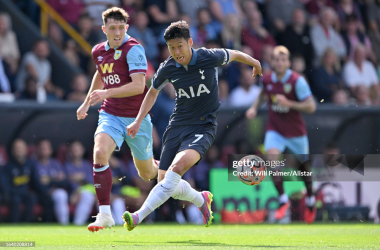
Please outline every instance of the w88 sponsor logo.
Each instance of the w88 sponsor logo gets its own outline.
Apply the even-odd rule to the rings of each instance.
[[[116,83],[116,84],[120,83],[120,79],[118,74],[113,74],[115,75],[110,75],[102,77],[103,82],[107,85],[109,84],[112,85]]]

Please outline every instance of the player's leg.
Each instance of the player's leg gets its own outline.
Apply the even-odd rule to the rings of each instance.
[[[181,179],[183,174],[192,166],[199,161],[200,155],[197,151],[192,149],[188,149],[177,154],[173,162],[166,173],[164,178],[152,189],[149,195],[143,205],[139,210],[132,214],[128,212],[124,213],[124,218],[129,231],[139,224],[143,219],[169,199],[176,189]]]
[[[281,153],[284,152],[286,146],[286,142],[284,137],[278,133],[274,131],[267,131],[265,136],[265,140],[264,142],[266,154],[266,159],[270,161],[277,161]],[[278,220],[282,219],[285,215],[290,205],[289,199],[287,195],[284,191],[283,184],[283,180],[282,176],[273,176],[272,179],[276,189],[279,195],[279,206],[275,214],[275,218]]]
[[[158,174],[158,163],[153,157],[153,138],[152,140],[153,127],[149,113],[143,120],[140,126],[140,129],[133,139],[129,136],[127,136],[127,132],[124,130],[124,137],[126,141],[132,152],[133,159],[136,167],[138,171],[140,177],[145,180],[149,180],[156,179]],[[131,123],[136,119],[133,118],[118,118],[123,122],[123,126],[127,127]]]
[[[300,165],[299,170],[303,172],[311,172],[311,167],[309,161],[307,161],[309,152],[309,144],[307,136],[300,136],[302,137],[293,138],[289,139],[288,148],[294,153],[300,155],[301,159],[304,163]],[[310,223],[314,222],[316,216],[315,201],[315,197],[313,192],[312,183],[312,176],[303,175],[302,177],[305,184],[306,189],[307,193],[307,197],[305,199],[305,203],[307,207],[304,214],[304,218],[306,222],[310,224]]]
[[[105,227],[110,227],[116,225],[111,214],[110,199],[112,184],[112,173],[108,161],[115,148],[120,148],[124,140],[123,137],[123,132],[124,128],[116,116],[114,116],[102,111],[99,116],[99,122],[98,127],[95,133],[95,140],[93,161],[93,174],[95,190],[99,205],[99,213],[95,222],[90,224],[88,227],[89,230],[94,232]]]

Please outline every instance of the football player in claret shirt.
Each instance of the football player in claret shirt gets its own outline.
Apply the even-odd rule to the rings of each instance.
[[[158,178],[158,164],[153,160],[152,144],[152,127],[150,114],[145,114],[141,121],[141,130],[133,139],[127,135],[126,127],[135,120],[143,100],[148,90],[146,86],[145,75],[147,68],[147,62],[144,49],[137,41],[126,33],[128,28],[128,14],[122,9],[114,7],[102,12],[103,24],[102,28],[108,40],[96,45],[92,50],[92,56],[97,68],[92,81],[91,87],[84,102],[77,110],[77,120],[86,119],[88,108],[102,101],[97,129],[95,133],[95,139],[93,165],[93,171],[94,185],[99,204],[99,213],[96,217],[96,221],[88,226],[89,230],[94,232],[105,227],[111,227],[115,225],[110,208],[110,196],[112,185],[112,175],[108,160],[113,151],[120,148],[124,140],[131,149],[135,165],[141,177],[146,180]]]
[[[279,155],[284,152],[286,148],[295,154],[309,154],[309,146],[306,128],[301,113],[314,113],[316,109],[316,105],[308,84],[304,77],[289,69],[290,67],[290,54],[287,48],[283,46],[278,46],[274,48],[273,57],[274,71],[264,76],[262,80],[263,88],[259,97],[246,112],[247,118],[252,119],[256,116],[257,109],[261,106],[263,99],[267,97],[269,113],[264,143],[267,159],[271,161],[277,161]],[[311,223],[315,220],[316,211],[314,206],[315,202],[315,197],[312,190],[312,180],[311,176],[303,176],[307,191],[307,196],[305,201],[307,208],[305,211],[304,218],[307,223]],[[283,218],[290,205],[288,197],[284,192],[282,176],[273,176],[273,180],[276,188],[280,196],[279,201],[280,204],[275,216],[278,221]],[[308,169],[311,166],[301,166],[303,171]]]
[[[189,185],[182,177],[189,168],[198,163],[214,141],[217,127],[217,113],[220,106],[218,92],[218,67],[232,61],[238,61],[253,66],[253,77],[261,74],[261,67],[260,62],[246,54],[238,51],[225,49],[192,49],[193,41],[190,37],[189,26],[185,21],[178,21],[170,25],[165,31],[164,37],[171,55],[161,64],[152,81],[152,85],[146,96],[135,121],[127,127],[128,134],[134,137],[142,128],[143,119],[154,104],[160,90],[171,81],[176,91],[176,104],[168,126],[163,136],[163,145],[159,167],[158,183],[152,190],[141,208],[133,214],[127,211],[123,216],[129,231],[138,225],[145,217],[171,197],[194,203],[201,211],[206,226],[210,225],[212,221],[211,203],[213,195],[208,191],[198,192]]]

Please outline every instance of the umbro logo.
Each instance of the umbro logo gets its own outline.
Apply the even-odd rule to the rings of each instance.
[[[103,57],[102,56],[98,56],[97,58],[100,63],[103,59]]]
[[[97,188],[101,188],[101,184],[94,184],[94,187]]]

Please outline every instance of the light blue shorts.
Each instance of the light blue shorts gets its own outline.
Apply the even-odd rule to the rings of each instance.
[[[134,157],[139,160],[146,160],[150,158],[153,154],[152,148],[153,144],[152,134],[153,126],[151,122],[151,118],[149,114],[144,118],[142,122],[139,130],[135,137],[132,140],[131,136],[127,136],[127,131],[126,127],[130,124],[135,121],[135,118],[118,117],[110,114],[102,110],[99,114],[98,126],[94,136],[100,133],[105,133],[111,136],[115,142],[117,146],[116,151],[120,150],[121,146],[125,140],[130,148]]]
[[[267,151],[270,149],[275,148],[279,150],[282,154],[285,150],[285,148],[287,148],[294,154],[309,154],[309,145],[308,138],[305,134],[304,136],[287,138],[278,133],[278,132],[269,130],[271,131],[266,132],[264,141],[265,151]]]

